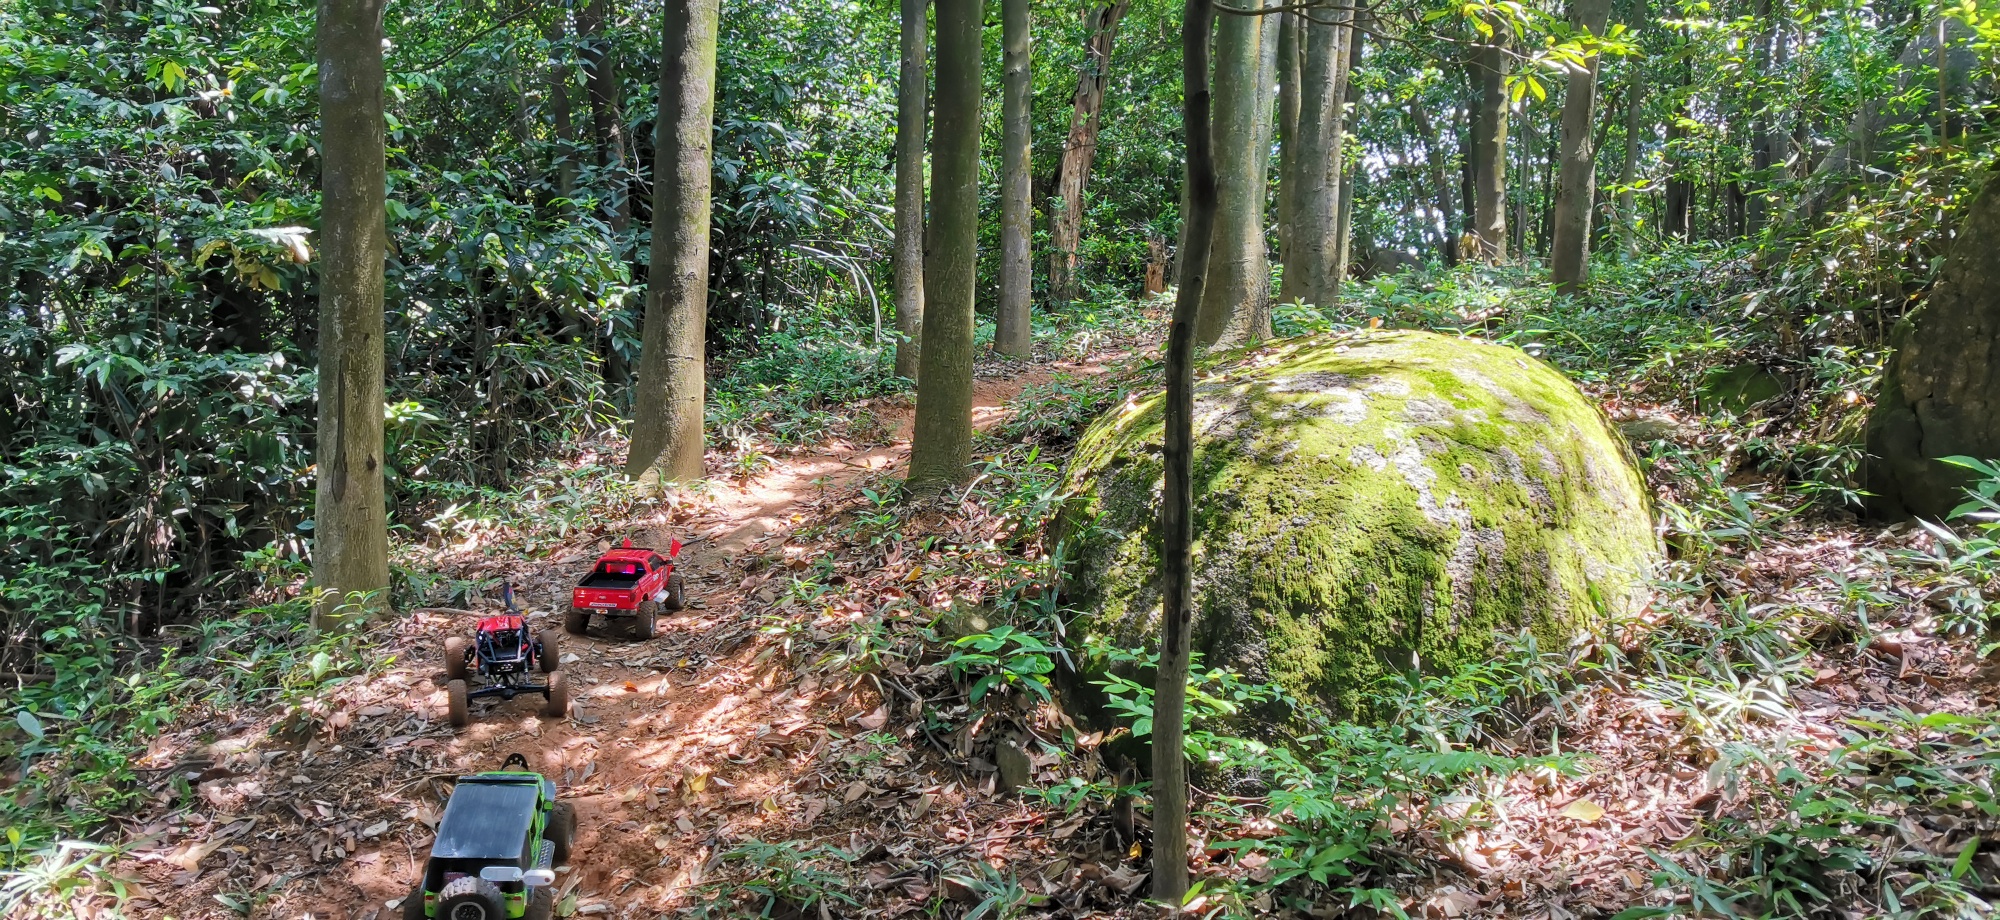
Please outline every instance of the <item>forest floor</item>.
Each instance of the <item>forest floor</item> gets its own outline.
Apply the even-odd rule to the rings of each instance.
[[[915,507],[887,497],[909,452],[907,396],[850,407],[875,416],[875,439],[837,440],[779,455],[754,476],[627,504],[624,514],[564,535],[486,528],[421,549],[416,558],[456,580],[514,583],[540,626],[556,626],[570,584],[600,551],[625,536],[657,546],[679,537],[693,608],[663,618],[654,641],[565,636],[562,660],[577,699],[569,720],[541,718],[538,697],[475,708],[474,725],[456,732],[445,723],[439,647],[470,629],[471,613],[427,608],[395,621],[362,676],[291,705],[231,710],[163,732],[139,766],[156,792],[155,807],[131,817],[117,874],[136,880],[125,909],[138,916],[390,919],[420,869],[451,778],[523,752],[578,806],[582,826],[572,867],[561,873],[559,915],[818,917],[1144,917],[1149,834],[1126,800],[1060,802],[1005,792],[1003,735],[1033,740],[1011,770],[1046,788],[1111,779],[1093,744],[1050,705],[1021,695],[974,705],[938,662],[955,610],[976,618],[1033,560],[1020,560],[1024,521],[1000,507],[1044,486],[994,465],[967,489]],[[1678,554],[1682,587],[1597,647],[1543,653],[1547,684],[1473,689],[1508,702],[1485,707],[1451,743],[1505,756],[1567,756],[1576,768],[1520,770],[1390,804],[1363,856],[1288,915],[1571,918],[1769,910],[1803,885],[1859,917],[1893,884],[1907,888],[1933,865],[1958,866],[1969,898],[2000,866],[1978,841],[1996,830],[1992,811],[1946,794],[1944,774],[1983,783],[2000,756],[1988,719],[1999,684],[1967,643],[1939,637],[1937,597],[1902,559],[1936,549],[1923,529],[1874,530],[1755,498],[1782,485],[1730,460],[1715,483],[1655,450],[1648,471],[1664,505],[1681,508],[1744,495],[1739,533],[1714,523]],[[1062,408],[1062,387],[1133,377],[1155,345],[1121,340],[1079,360],[981,364],[974,413],[982,431]],[[1195,829],[1204,875],[1248,884],[1232,914],[1287,912],[1268,889],[1278,858],[1221,844],[1279,831],[1270,819],[1226,824],[1209,811]],[[1615,420],[1648,419],[1691,457],[1732,457],[1718,430],[1678,402],[1615,386],[1595,390]],[[1361,888],[1393,893],[1390,905],[1355,906]],[[1883,797],[1887,777],[1907,798]]]
[[[530,626],[555,628],[577,575],[622,536],[656,547],[678,537],[692,609],[664,616],[652,642],[606,638],[600,618],[585,637],[563,636],[561,661],[575,703],[569,720],[542,717],[540,696],[474,703],[474,724],[456,732],[446,723],[440,650],[445,637],[469,634],[474,617],[501,611],[425,608],[395,622],[379,668],[296,711],[243,712],[227,724],[195,723],[161,736],[138,767],[164,789],[175,775],[186,778],[198,797],[133,823],[128,837],[138,843],[121,869],[134,879],[129,907],[179,918],[240,916],[390,918],[422,866],[451,777],[497,766],[508,753],[523,752],[580,811],[577,856],[559,882],[564,912],[640,917],[686,904],[719,851],[744,838],[821,841],[863,852],[873,845],[933,860],[952,850],[976,857],[1003,852],[1040,824],[1040,817],[994,793],[994,768],[958,775],[928,769],[896,744],[882,680],[818,673],[797,643],[825,643],[830,622],[787,630],[773,612],[781,580],[819,552],[850,550],[796,538],[868,502],[862,490],[906,466],[913,412],[906,395],[867,404],[889,434],[881,444],[838,441],[777,459],[760,474],[697,496],[677,494],[531,558],[497,557],[474,541],[440,549],[431,561],[458,579],[510,580],[530,607]],[[981,431],[1008,417],[1012,397],[1061,373],[1090,377],[1126,354],[1117,351],[1079,361],[981,364],[975,381],[974,422]],[[873,555],[875,586],[900,595],[938,587],[923,577],[924,556],[897,544]],[[862,616],[862,603],[835,594],[807,618],[847,620]]]

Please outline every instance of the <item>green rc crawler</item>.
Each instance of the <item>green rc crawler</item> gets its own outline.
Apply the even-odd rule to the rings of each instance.
[[[440,821],[423,877],[403,903],[403,920],[549,920],[553,913],[555,866],[567,864],[577,823],[571,805],[555,802],[555,783],[528,769],[525,757],[510,753],[501,770],[459,777]]]

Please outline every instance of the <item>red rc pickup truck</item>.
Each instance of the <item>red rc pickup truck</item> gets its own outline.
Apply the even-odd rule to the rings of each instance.
[[[648,639],[655,635],[657,617],[660,609],[679,610],[685,606],[683,579],[672,569],[683,544],[676,538],[664,555],[654,549],[633,546],[628,537],[619,547],[602,555],[591,571],[574,589],[570,608],[564,620],[565,631],[578,635],[585,634],[592,612],[605,615],[607,631],[618,632],[611,623],[615,620],[629,620],[623,632],[631,638]]]

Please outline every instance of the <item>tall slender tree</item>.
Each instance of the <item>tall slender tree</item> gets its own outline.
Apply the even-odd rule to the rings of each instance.
[[[1181,255],[1179,285],[1169,330],[1165,362],[1166,382],[1163,443],[1163,486],[1160,521],[1161,539],[1162,640],[1156,677],[1152,759],[1153,819],[1153,898],[1178,910],[1190,886],[1187,846],[1188,791],[1186,777],[1184,718],[1189,673],[1192,608],[1192,546],[1193,362],[1218,193],[1210,130],[1209,37],[1214,16],[1212,0],[1186,0],[1183,17],[1183,123],[1187,132],[1185,188],[1188,251]]]
[[[612,43],[605,33],[611,13],[608,0],[590,0],[578,13],[578,30],[582,45],[582,58],[586,73],[587,94],[591,105],[593,133],[598,153],[598,164],[609,180],[610,223],[615,233],[623,234],[629,226],[632,214],[629,181],[629,146],[625,132],[621,83]]]
[[[899,336],[895,356],[896,374],[913,379],[918,379],[924,301],[923,278],[924,238],[924,151],[928,93],[928,0],[900,0],[901,23],[896,158],[894,285],[895,322]]]
[[[1297,191],[1301,181],[1298,175],[1302,98],[1300,86],[1304,52],[1303,44],[1305,20],[1296,10],[1275,14],[1282,17],[1279,36],[1277,134],[1279,138],[1279,167],[1277,209],[1278,255],[1284,268],[1278,298],[1283,303],[1299,303],[1303,277],[1296,256],[1297,231],[1296,227]]]
[[[971,409],[981,116],[983,0],[936,0],[936,100],[932,140],[931,217],[924,268],[925,306],[921,362],[908,485],[913,494],[925,495],[964,478],[971,458]]]
[[[314,616],[316,626],[327,628],[350,605],[369,596],[382,605],[389,582],[384,474],[384,261],[386,252],[383,0],[321,0],[318,8],[317,55],[321,112],[320,353],[313,562],[315,584],[326,593]]]
[[[1335,174],[1339,177],[1338,210],[1336,215],[1334,263],[1329,278],[1331,289],[1327,303],[1337,302],[1342,284],[1348,276],[1353,233],[1352,220],[1354,205],[1355,170],[1349,168],[1346,151],[1347,124],[1358,95],[1350,74],[1362,56],[1364,37],[1370,15],[1367,0],[1356,0],[1351,16],[1353,26],[1347,30],[1347,45],[1342,55],[1337,82],[1340,88],[1341,106],[1336,116],[1340,130],[1330,152]]]
[[[1469,68],[1474,88],[1472,138],[1470,161],[1474,189],[1473,230],[1480,249],[1476,257],[1491,264],[1506,260],[1508,231],[1506,215],[1506,165],[1508,106],[1506,79],[1509,67],[1504,22],[1497,16],[1489,16],[1486,21],[1492,32],[1475,47]]]
[[[1339,281],[1335,274],[1338,255],[1343,108],[1351,9],[1320,10],[1301,28],[1300,108],[1294,178],[1297,188],[1280,192],[1291,199],[1295,238],[1290,252],[1294,263],[1286,265],[1286,276],[1298,273],[1297,295],[1306,302],[1331,307],[1338,299]]]
[[[1218,186],[1218,201],[1201,312],[1197,324],[1197,340],[1203,347],[1267,338],[1271,325],[1269,277],[1265,232],[1268,163],[1273,100],[1268,91],[1276,65],[1277,16],[1261,14],[1262,0],[1246,0],[1245,8],[1260,13],[1223,15],[1216,29],[1214,123],[1211,127]]]
[[[1030,28],[1029,0],[1001,0],[1003,40],[1003,137],[1002,141],[1000,291],[993,348],[1000,354],[1026,358],[1031,350],[1030,305],[1032,280],[1030,254],[1032,224],[1030,160],[1031,145]]]
[[[1109,3],[1085,7],[1085,27],[1090,37],[1078,76],[1069,131],[1064,144],[1057,182],[1058,202],[1050,217],[1049,302],[1058,305],[1068,304],[1080,295],[1077,277],[1084,194],[1095,157],[1103,104],[1111,75],[1112,53],[1121,22],[1132,0],[1115,0]]]
[[[719,0],[666,0],[655,143],[653,224],[641,361],[635,390],[632,444],[625,472],[636,479],[656,466],[663,480],[690,481],[704,476],[705,339],[707,318],[713,115]]]
[[[1583,67],[1572,70],[1567,78],[1561,125],[1562,129],[1560,176],[1555,196],[1551,250],[1551,279],[1559,293],[1575,293],[1587,278],[1592,217],[1595,200],[1596,146],[1593,128],[1596,124],[1598,55],[1589,54]],[[1570,17],[1573,28],[1594,36],[1602,35],[1608,22],[1611,0],[1570,0]]]

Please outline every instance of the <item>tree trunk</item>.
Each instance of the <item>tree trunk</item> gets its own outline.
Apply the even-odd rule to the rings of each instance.
[[[598,153],[598,164],[608,175],[610,202],[609,221],[614,232],[622,235],[630,225],[631,214],[627,143],[622,112],[621,87],[609,41],[603,33],[606,22],[606,0],[591,0],[579,14],[579,34],[583,41],[583,61],[587,74],[586,84],[592,109],[593,131]]]
[[[1301,27],[1300,106],[1294,171],[1297,184],[1291,193],[1294,238],[1285,276],[1297,275],[1296,294],[1301,301],[1328,308],[1337,302],[1340,280],[1335,274],[1340,242],[1338,220],[1341,170],[1342,106],[1350,9],[1321,10]]]
[[[2000,177],[1994,177],[1972,203],[1940,277],[1925,303],[1898,324],[1891,342],[1894,350],[1883,375],[1882,389],[1868,420],[1863,478],[1870,510],[1876,517],[1942,519],[1961,502],[1974,479],[1970,471],[1942,461],[1960,455],[1988,462],[2000,457],[2000,265],[1991,256],[2000,250]]]
[[[1085,8],[1085,22],[1090,35],[1084,63],[1079,72],[1069,132],[1065,141],[1058,176],[1058,209],[1050,215],[1051,244],[1048,300],[1053,305],[1065,305],[1081,296],[1078,278],[1078,250],[1082,228],[1083,197],[1093,162],[1101,120],[1100,115],[1110,75],[1111,56],[1119,26],[1132,0],[1115,0],[1106,5]]]
[[[1354,27],[1348,29],[1347,44],[1342,53],[1337,80],[1341,104],[1335,124],[1338,131],[1330,151],[1334,173],[1339,179],[1337,195],[1339,201],[1336,217],[1334,262],[1330,275],[1329,305],[1338,302],[1342,286],[1350,273],[1354,178],[1354,170],[1349,168],[1345,154],[1346,114],[1348,106],[1356,102],[1356,95],[1351,73],[1360,60],[1363,49],[1364,30],[1370,20],[1366,0],[1358,0],[1352,16]]]
[[[316,586],[326,592],[313,614],[316,628],[332,627],[343,613],[385,608],[388,602],[387,519],[384,485],[384,262],[386,253],[384,91],[382,0],[320,0],[317,16],[317,57],[321,111],[322,203],[319,284],[320,306],[316,504],[314,510],[313,576]]]
[[[550,24],[544,28],[543,35],[550,48],[550,67],[548,77],[549,105],[557,151],[556,158],[557,187],[558,197],[567,200],[575,197],[577,182],[577,167],[575,159],[575,135],[571,105],[570,84],[572,72],[568,45],[565,41],[565,26],[566,10],[558,9]]]
[[[932,217],[924,266],[925,300],[922,353],[908,485],[913,494],[930,494],[964,478],[971,458],[971,408],[981,120],[983,0],[936,0],[937,59],[936,99],[932,143]]]
[[[1426,149],[1429,178],[1442,226],[1440,246],[1442,259],[1447,266],[1457,265],[1459,259],[1458,246],[1459,228],[1456,207],[1452,194],[1443,146],[1420,99],[1413,99],[1408,105],[1413,125]]]
[[[1003,25],[1003,138],[1002,143],[1000,291],[993,348],[998,354],[1026,358],[1031,352],[1030,302],[1031,288],[1030,120],[1031,116],[1029,0],[1001,0]]]
[[[1503,47],[1502,23],[1495,18],[1489,20],[1496,31],[1486,44],[1476,46],[1471,66],[1475,91],[1471,159],[1475,199],[1473,205],[1474,229],[1480,247],[1475,257],[1495,265],[1505,260],[1507,252],[1506,192],[1505,188],[1508,108],[1508,96],[1505,82],[1509,59]]]
[[[1551,256],[1551,278],[1558,293],[1578,293],[1587,277],[1592,217],[1595,199],[1596,141],[1594,135],[1599,58],[1591,54],[1584,69],[1569,73],[1564,99],[1560,175],[1555,196]],[[1571,25],[1594,35],[1603,35],[1608,21],[1611,0],[1571,0]]]
[[[1279,138],[1279,173],[1277,203],[1278,254],[1283,271],[1278,298],[1281,303],[1300,302],[1303,272],[1297,257],[1297,237],[1296,218],[1299,183],[1301,108],[1301,86],[1306,24],[1297,12],[1286,12],[1281,15],[1278,58],[1278,97],[1277,130]]]
[[[1687,240],[1692,234],[1692,214],[1695,191],[1692,179],[1686,175],[1686,156],[1683,147],[1688,132],[1683,126],[1689,115],[1689,99],[1693,92],[1692,61],[1684,55],[1691,53],[1684,35],[1683,46],[1681,93],[1666,132],[1666,150],[1665,165],[1669,175],[1665,184],[1665,231],[1676,237]]]
[[[1197,326],[1197,341],[1204,346],[1241,343],[1270,336],[1270,285],[1264,228],[1272,105],[1266,90],[1275,71],[1277,17],[1233,14],[1221,17],[1215,42],[1215,113],[1211,129],[1219,193],[1204,294]],[[1261,8],[1262,0],[1248,0],[1248,9]]]
[[[684,482],[704,477],[705,335],[708,289],[713,117],[719,0],[666,0],[658,118],[656,124],[651,247],[641,360],[634,394],[632,446],[625,473],[635,479],[657,465],[662,480]]]
[[[924,305],[923,274],[925,220],[924,209],[924,139],[928,93],[928,0],[900,0],[901,24],[896,157],[894,284],[894,306],[898,340],[895,357],[896,374],[917,381]]]
[[[1637,168],[1640,156],[1640,138],[1644,93],[1643,69],[1637,61],[1630,65],[1632,75],[1626,98],[1625,145],[1617,197],[1618,231],[1625,250],[1636,253],[1639,218],[1634,187],[1637,181]],[[1642,0],[1635,23],[1644,15]]]
[[[1188,889],[1187,829],[1188,809],[1184,730],[1185,703],[1189,676],[1192,602],[1192,545],[1193,361],[1196,344],[1196,322],[1202,308],[1209,243],[1219,195],[1211,149],[1208,36],[1214,14],[1211,0],[1186,0],[1183,21],[1184,125],[1187,132],[1188,251],[1182,255],[1179,285],[1166,348],[1161,531],[1162,638],[1156,678],[1151,777],[1154,803],[1153,899],[1179,909]]]

